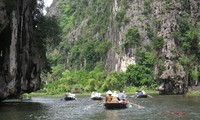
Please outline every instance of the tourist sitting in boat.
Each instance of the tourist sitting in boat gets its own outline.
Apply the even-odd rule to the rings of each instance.
[[[136,90],[135,96],[138,98],[142,97],[140,98],[146,98],[147,96],[146,92],[143,90],[139,90],[137,92]]]
[[[101,97],[101,93],[100,92],[96,92],[95,95],[97,97]]]
[[[117,91],[114,91],[112,95],[113,98],[112,98],[111,102],[119,102],[118,97]]]
[[[106,109],[118,109],[127,108],[127,104],[128,104],[126,97],[120,101],[118,99],[118,95],[116,91],[113,93],[110,91],[107,92],[108,96],[107,94],[104,105]]]
[[[91,98],[95,97],[96,95],[96,93],[94,92],[91,93]]]
[[[98,92],[92,92],[91,97],[91,99],[96,100],[102,100],[104,98],[100,95],[102,94]]]
[[[120,93],[118,95],[119,102],[125,102],[126,104],[127,100],[128,102],[126,94],[122,91],[124,90],[120,90]]]
[[[68,100],[75,100],[76,99],[75,94],[68,92],[70,93],[66,93],[65,96],[65,98],[63,99]]]
[[[110,90],[105,93],[107,94],[105,98],[105,103],[111,102],[113,98],[112,93]]]
[[[68,97],[75,98],[76,95],[75,94],[69,92],[69,93],[65,95]]]
[[[65,94],[65,96],[69,98],[76,98],[76,94],[70,93],[71,92]]]

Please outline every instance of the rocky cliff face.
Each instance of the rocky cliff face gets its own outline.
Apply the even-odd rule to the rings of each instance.
[[[152,0],[148,4],[146,0],[134,0],[129,2],[129,7],[126,11],[125,16],[131,19],[128,24],[124,26],[120,27],[120,29],[115,29],[111,26],[109,29],[109,35],[114,47],[118,48],[125,39],[125,33],[130,26],[136,26],[139,32],[143,39],[142,47],[147,44],[151,44],[152,39],[149,35],[148,26],[154,31],[156,35],[162,37],[164,41],[164,43],[157,55],[163,58],[162,61],[163,61],[162,65],[164,66],[162,70],[157,71],[157,63],[155,63],[155,77],[158,81],[160,85],[157,89],[160,91],[160,94],[181,94],[187,91],[188,81],[189,81],[188,76],[188,71],[186,66],[178,64],[178,59],[186,53],[180,50],[180,45],[175,41],[177,41],[173,35],[174,31],[180,31],[180,27],[179,22],[177,19],[179,17],[186,11],[188,11],[190,18],[188,22],[191,27],[196,25],[199,23],[200,11],[200,0],[190,0],[182,1],[172,0],[164,1],[156,0]],[[126,67],[130,64],[135,64],[135,48],[129,48],[128,51],[124,51],[120,54],[118,54],[114,51],[110,50],[108,60],[110,66],[111,64],[112,69],[119,70],[126,70]],[[117,0],[113,0],[113,8],[111,18],[111,23],[114,23],[114,18],[119,10],[123,7]],[[145,13],[147,9],[149,7],[148,13]],[[197,32],[200,34],[200,31]],[[159,22],[155,23],[159,20]]]
[[[183,3],[182,5],[180,0],[179,2],[172,0],[172,9],[169,10],[163,14],[161,14],[162,10],[162,9],[159,10],[158,8],[162,8],[160,7],[167,3],[165,2],[160,2],[160,5],[158,4],[159,2],[157,1],[153,4],[156,12],[153,14],[157,17],[160,17],[162,22],[160,31],[158,31],[158,34],[162,36],[164,39],[164,44],[162,49],[162,53],[164,57],[164,64],[165,68],[160,74],[158,79],[160,83],[160,85],[158,89],[159,90],[161,94],[181,94],[188,90],[187,89],[187,88],[189,80],[189,71],[186,66],[187,65],[177,65],[177,62],[180,57],[184,55],[191,56],[187,54],[187,53],[180,50],[180,45],[175,41],[177,41],[173,35],[174,30],[175,31],[180,30],[181,27],[177,18],[182,15],[182,14],[186,9],[183,9]],[[188,22],[191,22],[188,24],[192,27],[197,25],[199,21],[200,13],[200,1],[198,0],[188,0],[187,3],[188,8],[187,9],[189,11],[190,17]],[[194,61],[194,63],[198,63],[198,61]],[[200,31],[198,31],[199,35]],[[197,80],[198,82],[198,77]]]
[[[107,53],[107,56],[105,62],[105,66],[110,70],[121,71],[125,71],[128,65],[133,64],[137,64],[136,56],[136,52],[139,48],[147,51],[151,49],[154,53],[158,60],[154,64],[154,78],[158,81],[159,85],[157,89],[159,90],[161,94],[181,94],[187,91],[187,87],[190,80],[190,76],[188,68],[188,63],[184,62],[179,59],[194,57],[194,61],[190,65],[191,70],[198,72],[197,68],[191,67],[199,64],[198,50],[200,47],[199,41],[200,31],[196,30],[197,34],[196,33],[193,37],[189,37],[188,33],[192,33],[192,29],[197,29],[200,21],[199,19],[200,15],[200,0],[120,0],[110,0],[111,8],[106,8],[110,10],[109,21],[106,21],[109,23],[106,36],[102,36],[98,36],[99,34],[95,32],[94,38],[98,39],[102,39],[102,37],[111,41],[112,46]],[[83,12],[77,11],[74,9],[71,11],[67,11],[63,16],[69,12],[76,11],[75,13],[79,13],[77,16],[84,14],[81,20],[78,18],[76,18],[82,22],[76,24],[74,29],[68,32],[68,40],[75,41],[87,31],[87,27],[91,24],[90,16],[86,17],[87,12],[80,8]],[[139,34],[139,39],[137,39],[138,45],[132,45],[133,40],[125,41],[128,39],[126,37],[127,31],[132,27],[136,28]],[[91,7],[92,9],[96,5],[94,1],[86,1],[81,3],[87,8]],[[53,7],[49,9],[49,13],[56,13],[58,6],[55,2]],[[153,46],[155,40],[160,39],[164,43],[157,47]],[[104,5],[93,11],[98,11],[100,14],[106,5]],[[78,6],[72,4],[72,9],[83,5]],[[129,47],[121,47],[125,44],[129,44]],[[60,1],[64,7],[66,3],[65,3],[62,1]],[[188,42],[193,40],[192,39],[196,42]],[[68,5],[66,8],[70,8]],[[192,50],[194,47],[196,50]],[[91,18],[94,19],[99,19],[97,18]],[[70,0],[67,1],[70,3]],[[85,23],[84,25],[81,23]]]
[[[42,64],[41,61],[43,58],[42,52],[38,54],[33,52],[34,51],[33,44],[33,11],[36,5],[36,0],[0,0],[0,101],[9,98],[14,98],[18,97],[23,93],[29,93],[39,89],[41,80],[40,77],[40,68]]]

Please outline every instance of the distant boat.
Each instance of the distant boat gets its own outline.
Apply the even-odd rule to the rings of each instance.
[[[93,100],[102,100],[104,98],[100,96],[100,97],[95,96],[90,98]]]
[[[147,96],[148,96],[144,90],[140,91],[136,91],[135,96],[137,98],[147,98]]]
[[[64,98],[66,101],[71,100],[76,100],[77,98],[76,99],[75,94],[69,93],[67,94],[66,94]]]
[[[108,102],[110,103],[104,103],[105,108],[108,109],[122,109],[127,108],[127,105],[128,103],[112,102]]]
[[[148,95],[144,94],[146,95],[139,95],[135,97],[137,98],[147,98]]]
[[[76,100],[78,98],[66,96],[64,99],[67,101],[70,100]]]
[[[102,94],[98,92],[92,92],[91,97],[92,100],[102,100],[104,98],[100,95]]]

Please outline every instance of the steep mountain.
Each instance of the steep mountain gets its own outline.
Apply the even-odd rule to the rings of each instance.
[[[108,71],[125,71],[130,64],[135,64],[144,65],[147,67],[152,67],[154,78],[159,84],[157,88],[160,92],[160,94],[181,94],[187,92],[187,87],[195,82],[197,84],[200,78],[199,75],[200,68],[199,64],[200,44],[200,1],[198,0],[55,0],[48,10],[48,15],[52,16],[56,16],[60,19],[60,23],[63,32],[62,35],[63,40],[60,44],[58,62],[65,65],[69,69],[79,69],[83,68],[89,71],[99,64],[103,64]],[[153,67],[148,63],[144,63],[145,59],[153,62]]]
[[[45,59],[45,54],[43,50],[36,45],[38,37],[36,39],[33,32],[36,27],[34,25],[33,15],[35,15],[37,4],[37,0],[0,0],[0,101],[11,98],[18,98],[21,94],[25,93],[29,93],[36,90],[40,89],[41,85],[41,77],[40,79],[41,68]]]

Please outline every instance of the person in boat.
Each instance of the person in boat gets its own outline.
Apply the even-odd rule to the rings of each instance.
[[[75,98],[75,94],[69,92],[69,93],[65,95],[68,97],[70,97]]]
[[[146,95],[146,92],[143,90],[141,91],[143,95]]]
[[[101,97],[102,97],[100,92],[93,92],[92,91],[91,98],[96,97],[100,98]]]
[[[136,97],[139,96],[139,92],[141,96],[141,93],[140,92],[142,91],[138,90],[135,92],[135,95]]]
[[[136,90],[136,96],[141,96],[146,95],[146,92],[144,90],[140,91],[142,90],[138,90],[137,92]]]
[[[110,90],[105,93],[107,94],[105,98],[105,103],[111,102],[113,98],[112,93]]]
[[[92,98],[96,96],[96,93],[94,92],[92,92],[91,97]]]
[[[95,95],[97,97],[101,97],[101,93],[100,92],[96,92]]]
[[[128,102],[126,94],[122,91],[124,90],[120,90],[119,94],[118,95],[119,102],[125,102],[126,104],[127,100]]]
[[[119,102],[118,97],[117,91],[114,91],[112,95],[112,97],[113,97],[111,102],[117,102],[118,103]]]

